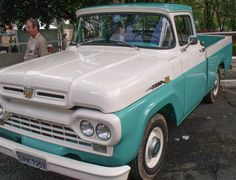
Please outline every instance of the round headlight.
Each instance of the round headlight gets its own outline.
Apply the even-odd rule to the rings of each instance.
[[[80,127],[80,128],[82,132],[85,136],[90,137],[94,134],[94,129],[92,125],[89,121],[85,120],[83,120],[82,122],[81,120]]]
[[[3,107],[0,105],[0,115],[2,115],[4,111]]]
[[[104,124],[98,124],[96,128],[96,132],[98,137],[103,140],[107,140],[110,139],[111,135],[111,131],[110,131],[109,127]]]

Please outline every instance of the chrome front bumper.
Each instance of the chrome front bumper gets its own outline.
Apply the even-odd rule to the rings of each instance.
[[[125,166],[115,167],[107,167],[83,162],[70,159],[52,154],[31,148],[24,145],[19,144],[3,138],[0,138],[0,152],[16,159],[18,159],[17,156],[16,152],[21,152],[38,158],[45,159],[47,163],[47,167],[48,171],[51,171],[71,177],[83,180],[106,180],[110,179],[115,180],[124,180],[128,178],[129,170],[130,172],[130,167],[126,165]]]

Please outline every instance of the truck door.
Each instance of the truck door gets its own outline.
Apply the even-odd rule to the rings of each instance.
[[[184,102],[185,106],[184,107],[184,113],[185,115],[189,113],[201,100],[204,95],[206,88],[206,82],[207,78],[206,75],[207,69],[206,56],[200,43],[200,42],[194,45],[190,45],[189,47],[184,50],[184,48],[188,44],[189,36],[194,35],[196,35],[195,28],[191,14],[185,14],[175,16],[175,22],[178,39],[178,40],[180,47],[180,51],[183,68],[183,73],[185,85],[184,89],[185,93]]]

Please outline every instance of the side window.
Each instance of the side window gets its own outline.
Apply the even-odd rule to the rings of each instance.
[[[191,35],[193,35],[193,32],[191,20],[190,16],[186,15],[182,15],[184,16],[175,16],[175,21],[177,33],[180,46],[186,45],[188,42],[188,37]]]

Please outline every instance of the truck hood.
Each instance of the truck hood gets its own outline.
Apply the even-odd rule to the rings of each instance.
[[[11,66],[0,71],[1,93],[4,96],[12,97],[59,106],[66,108],[70,108],[74,106],[80,106],[99,109],[104,112],[112,112],[117,111],[129,105],[149,93],[148,89],[154,83],[163,79],[164,77],[172,75],[171,65],[167,61],[175,56],[169,53],[158,53],[159,57],[150,55],[150,51],[138,50],[131,48],[116,47],[112,48],[103,47],[73,47],[66,51],[39,58],[37,59]],[[27,97],[27,89],[33,90],[32,97]]]

